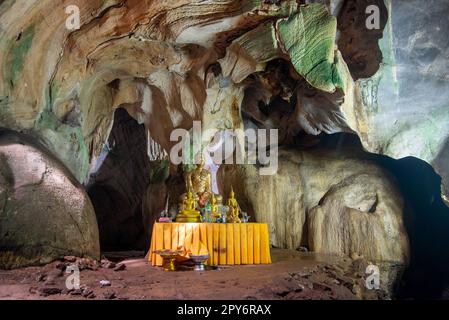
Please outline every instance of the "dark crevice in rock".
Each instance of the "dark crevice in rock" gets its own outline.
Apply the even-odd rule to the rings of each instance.
[[[448,138],[443,145],[433,164],[433,165],[438,173],[442,178],[442,181],[449,181],[449,171],[447,168],[448,161],[449,157],[449,138]],[[441,192],[443,197],[445,197],[446,204],[449,206],[449,185],[447,184],[442,183],[441,188]]]
[[[341,32],[338,42],[338,47],[347,63],[354,80],[371,77],[378,71],[383,58],[378,42],[383,36],[383,31],[387,23],[388,17],[388,11],[383,0],[346,0],[340,12],[338,19],[338,28]],[[371,5],[378,6],[380,13],[380,28],[369,30],[366,25],[366,21],[369,16],[366,12],[366,8]]]
[[[91,175],[88,192],[94,206],[99,227],[101,250],[143,250],[145,245],[145,237],[143,217],[143,201],[150,176],[150,162],[147,155],[147,144],[146,131],[143,125],[139,125],[125,110],[120,108],[115,111],[114,124],[108,141],[109,151],[99,170]]]
[[[404,274],[398,294],[398,298],[429,298],[433,299],[448,298],[449,276],[449,253],[447,249],[449,245],[449,235],[447,231],[449,226],[449,209],[442,200],[440,191],[441,179],[435,172],[431,166],[423,161],[413,157],[409,157],[395,161],[385,157],[377,156],[383,165],[394,174],[399,183],[406,201],[405,222],[411,245],[411,257],[410,266]]]
[[[447,249],[449,245],[449,209],[442,200],[440,191],[441,177],[437,175],[431,166],[425,162],[413,157],[409,157],[397,160],[384,156],[366,153],[393,176],[394,176],[400,188],[405,200],[404,222],[409,236],[411,251],[411,258],[409,267],[404,271],[402,279],[396,285],[396,297],[404,299],[409,298],[435,299],[448,298],[449,278],[449,253]],[[320,145],[328,148],[332,148],[337,146],[352,145],[355,151],[363,149],[359,139],[356,135],[342,133],[328,136],[322,135]],[[342,153],[349,150],[341,148]]]

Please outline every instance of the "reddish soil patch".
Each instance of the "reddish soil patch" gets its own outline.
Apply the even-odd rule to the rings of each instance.
[[[287,250],[272,249],[273,264],[257,266],[237,266],[221,267],[203,272],[195,272],[190,270],[174,272],[166,272],[150,265],[142,258],[126,259],[121,262],[127,266],[120,268],[104,265],[96,270],[83,269],[80,274],[81,289],[68,291],[65,285],[67,275],[62,271],[68,263],[55,262],[44,267],[33,267],[10,271],[0,271],[0,299],[48,299],[57,300],[90,299],[217,299],[225,300],[256,299],[376,299],[386,297],[384,292],[366,292],[363,285],[364,281],[359,264],[347,257],[340,257]],[[110,260],[120,260],[120,255],[109,255]],[[102,287],[100,283],[103,279],[111,283]]]

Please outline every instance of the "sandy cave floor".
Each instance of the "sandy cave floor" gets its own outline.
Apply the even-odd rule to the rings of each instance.
[[[251,300],[262,299],[358,299],[376,299],[384,297],[382,292],[366,292],[363,288],[363,275],[357,269],[357,262],[347,257],[340,257],[301,252],[290,250],[272,249],[272,265],[244,266],[226,266],[204,272],[184,271],[166,272],[159,268],[150,266],[144,258],[129,258],[130,254],[104,254],[109,260],[124,263],[126,268],[118,272],[114,268],[100,267],[97,271],[86,269],[82,270],[80,276],[81,290],[66,290],[65,282],[67,275],[61,271],[61,262],[55,262],[42,267],[32,267],[11,271],[0,271],[0,299],[33,299],[70,300],[77,299],[118,299],[122,300],[135,299],[208,299],[228,300],[247,299]],[[100,280],[110,281],[110,286],[101,287]]]

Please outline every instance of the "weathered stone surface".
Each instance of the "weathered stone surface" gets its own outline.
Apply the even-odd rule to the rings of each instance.
[[[427,1],[424,9],[420,1],[386,1],[389,17],[382,39],[379,43],[383,56],[383,62],[378,72],[371,78],[358,80],[356,84],[359,98],[354,107],[358,124],[354,127],[366,149],[371,152],[384,154],[397,159],[412,156],[423,160],[432,165],[443,178],[443,194],[449,195],[448,165],[449,109],[449,65],[447,57],[449,53],[449,42],[447,37],[449,8],[449,1]]]
[[[11,129],[28,129],[47,142],[50,150],[69,168],[79,181],[86,182],[91,160],[100,154],[103,143],[107,140],[115,108],[124,105],[132,108],[137,119],[151,131],[151,135],[165,150],[173,145],[168,139],[170,130],[180,127],[188,129],[194,119],[200,119],[206,96],[205,86],[203,81],[205,68],[218,60],[217,51],[225,52],[228,38],[241,34],[242,30],[255,28],[259,23],[277,16],[286,16],[297,7],[296,3],[284,2],[278,5],[270,5],[260,1],[173,1],[169,2],[132,0],[128,1],[89,1],[83,0],[76,3],[80,10],[82,27],[74,33],[65,28],[65,8],[69,3],[61,3],[56,9],[53,1],[26,1],[4,2],[0,8],[0,47],[4,48],[0,55],[2,80],[0,84],[0,125]]]
[[[174,128],[190,128],[193,120],[201,119],[206,105],[211,105],[223,98],[207,91],[210,87],[205,82],[209,66],[221,60],[224,80],[231,74],[230,86],[242,81],[249,75],[264,68],[264,63],[281,55],[288,60],[288,54],[279,50],[280,43],[275,26],[277,20],[296,15],[299,5],[293,1],[268,2],[262,1],[201,1],[145,2],[132,0],[125,3],[118,1],[79,1],[81,29],[73,33],[64,27],[66,16],[53,8],[52,1],[17,1],[10,5],[2,4],[0,30],[4,30],[0,42],[0,46],[5,48],[1,55],[3,81],[0,81],[0,97],[3,108],[0,112],[0,125],[14,129],[27,129],[47,142],[50,150],[67,166],[80,182],[86,182],[92,161],[98,157],[109,134],[115,108],[125,106],[139,122],[145,124],[154,140],[167,150],[174,144],[167,138]],[[313,21],[322,16],[334,23],[324,29],[331,35],[326,43],[330,45],[323,51],[330,60],[334,55],[332,41],[336,31],[335,19],[326,12],[324,5],[315,4],[302,8],[301,13],[314,11],[307,15],[311,24],[303,27],[304,38],[318,27]],[[281,28],[289,35],[296,33],[293,25]],[[48,16],[45,20],[39,19],[40,14]],[[27,21],[26,25],[18,24],[18,20]],[[307,41],[299,45],[310,45]]]
[[[279,169],[275,176],[260,176],[257,168],[253,166],[226,166],[220,169],[220,185],[226,195],[232,185],[236,189],[242,209],[254,214],[257,221],[268,223],[270,230],[270,240],[275,247],[298,248],[303,245],[308,245],[311,251],[362,256],[370,261],[394,263],[407,265],[409,257],[409,247],[407,234],[403,222],[403,200],[392,178],[365,156],[354,151],[340,152],[322,150],[296,151],[281,150],[280,154]]]
[[[219,60],[222,68],[224,77],[230,77],[234,83],[240,83],[250,75],[265,68],[265,63],[282,55],[276,36],[276,28],[271,20],[246,33],[234,41],[227,49],[227,54],[224,59]]]
[[[45,140],[49,149],[64,163],[80,182],[86,183],[92,160],[98,157],[110,131],[115,107],[125,106],[136,119],[151,131],[151,136],[167,151],[173,144],[167,137],[174,128],[190,128],[193,120],[202,119],[205,109],[221,99],[207,83],[208,66],[221,63],[223,81],[230,80],[230,86],[241,85],[247,77],[264,69],[266,62],[275,58],[286,59],[294,68],[297,82],[304,80],[318,91],[316,101],[297,92],[298,104],[292,122],[310,134],[329,133],[351,130],[359,135],[368,150],[394,157],[415,156],[433,165],[444,179],[444,191],[448,193],[446,150],[449,122],[447,108],[447,58],[446,21],[447,1],[432,1],[426,8],[426,15],[418,1],[386,1],[384,6],[379,0],[348,1],[306,1],[301,6],[295,1],[116,1],[77,1],[81,16],[81,28],[73,33],[65,27],[64,2],[56,8],[53,1],[3,1],[0,7],[0,53],[1,68],[0,95],[0,126],[17,130],[30,130],[31,134]],[[379,30],[365,30],[366,7],[372,4],[380,5],[381,25]],[[362,79],[375,73],[381,63],[380,69],[371,79]],[[357,81],[355,90],[351,74]]]
[[[81,29],[73,32],[65,28],[65,5],[74,4],[63,0],[56,8],[54,0],[0,1],[0,126],[24,132],[43,141],[51,152],[65,165],[80,183],[87,183],[112,129],[114,111],[121,107],[148,129],[154,142],[167,152],[173,145],[169,134],[176,128],[191,129],[193,120],[203,120],[205,128],[243,128],[242,112],[251,116],[258,127],[279,128],[285,141],[305,132],[312,135],[349,131],[358,134],[367,150],[398,158],[412,155],[431,163],[443,178],[443,189],[448,195],[448,80],[447,1],[430,1],[423,14],[422,4],[415,0],[385,1],[390,20],[385,24],[383,5],[381,30],[365,33],[363,21],[366,16],[366,5],[380,1],[321,0],[295,1],[205,1],[77,0],[81,15]],[[358,157],[344,162],[329,153],[313,154],[299,152],[292,155],[285,153],[278,177],[259,177],[254,167],[241,168],[247,180],[241,187],[258,219],[272,222],[273,243],[279,246],[297,247],[310,242],[318,250],[363,255],[367,258],[404,262],[406,256],[405,233],[401,231],[400,204],[394,190],[386,176],[370,165],[363,167]],[[173,168],[157,162],[152,167],[163,171],[161,179],[151,177],[144,202],[146,231],[164,206],[167,193],[173,192],[170,205],[181,192],[165,180],[175,178]],[[48,172],[38,166],[35,171],[25,176],[14,168],[9,176],[14,176],[21,190],[39,182]],[[366,227],[379,234],[370,248],[359,235]],[[0,183],[0,203],[9,203],[10,181]],[[268,69],[273,59],[283,60],[288,68],[275,64],[275,72]],[[49,226],[53,221],[46,216],[39,222]],[[284,192],[284,186],[295,187],[293,194]],[[271,198],[269,211],[261,203]],[[64,254],[81,254],[62,247]],[[47,238],[36,232],[36,242]],[[386,253],[376,250],[381,245],[386,245]],[[80,190],[74,181],[67,186]],[[263,72],[285,77],[267,77]],[[391,198],[381,196],[391,189]],[[278,207],[288,216],[278,216]],[[355,240],[347,241],[347,233]]]
[[[290,17],[286,20],[281,20],[278,24],[279,35],[284,49],[287,51],[292,63],[299,74],[305,78],[308,83],[321,90],[332,93],[339,89],[346,93],[346,83],[345,79],[348,75],[344,71],[346,65],[339,53],[336,53],[337,49],[335,45],[337,20],[329,12],[326,7],[320,4],[310,4],[300,8],[298,13]]]
[[[366,173],[360,173],[349,177],[330,188],[320,201],[318,205],[310,211],[308,221],[309,243],[311,249],[318,252],[337,253],[350,255],[355,253],[362,256],[371,261],[398,263],[406,264],[409,258],[407,234],[403,222],[403,206],[400,194],[385,176],[376,176],[375,170],[371,169]]]
[[[342,1],[342,5],[339,11],[337,20],[338,24],[339,37],[337,41],[339,50],[340,50],[351,72],[352,77],[356,80],[373,76],[378,71],[383,60],[382,50],[379,46],[379,40],[383,37],[383,33],[388,19],[388,11],[384,0],[349,0]],[[367,29],[367,20],[372,23],[372,19],[367,19],[373,17],[372,12],[367,14],[367,10],[370,6],[374,6],[379,9],[379,28]]]
[[[143,200],[144,226],[146,234],[151,234],[154,222],[160,217],[160,213],[165,209],[168,201],[168,210],[178,212],[179,196],[185,192],[185,183],[181,166],[175,167],[170,165],[168,160],[150,161],[150,175],[149,184]],[[147,249],[149,247],[151,238],[147,237],[146,242]]]
[[[0,131],[0,199],[2,200],[0,210],[0,268],[15,268],[35,264],[44,264],[67,255],[85,256],[97,259],[99,255],[98,229],[94,211],[91,202],[82,187],[61,164],[40,147],[33,144],[22,135],[10,132]]]

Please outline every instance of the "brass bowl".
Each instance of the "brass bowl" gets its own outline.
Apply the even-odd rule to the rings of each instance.
[[[195,265],[194,267],[194,271],[205,271],[205,263],[209,258],[209,254],[205,255],[190,255],[190,259],[191,258]]]
[[[167,250],[160,250],[154,251],[154,253],[159,255],[163,258],[163,263],[162,268],[163,266],[164,271],[176,271],[175,259],[176,259],[180,252],[175,250],[171,250],[165,249]]]

